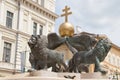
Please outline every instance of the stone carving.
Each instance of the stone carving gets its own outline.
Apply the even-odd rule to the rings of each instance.
[[[31,50],[30,57],[29,55],[29,60],[31,64],[32,68],[37,69],[38,71],[39,67],[39,58],[36,56],[40,54],[38,52],[39,48],[38,45],[39,47],[37,40],[38,42],[39,35],[35,36],[36,35],[32,35],[28,42],[28,44]],[[47,42],[48,44],[46,36],[41,36],[43,41],[45,41],[43,43],[45,48],[46,45],[47,47]],[[37,55],[34,55],[35,52]],[[41,67],[40,66],[40,68],[41,68]]]
[[[76,76],[75,75],[73,76],[68,75],[63,77],[70,79],[74,79]]]
[[[50,35],[49,33],[47,37],[48,39],[48,48],[50,49],[54,49],[61,45],[61,44],[65,43],[65,38],[59,36],[55,33],[50,33]]]
[[[79,34],[81,35],[76,35],[72,37],[68,37],[67,40],[68,44],[69,42],[68,47],[69,45],[73,47],[78,51],[82,51],[87,50],[93,49],[92,48],[95,44],[97,42],[95,38],[94,37],[87,34]],[[62,44],[66,42],[66,38],[61,37],[59,36],[55,33],[52,33],[48,34],[48,48],[50,49],[54,49],[58,47]]]
[[[83,65],[84,66],[88,64],[95,64],[95,72],[99,71],[103,73],[106,73],[106,71],[102,70],[100,66],[100,62],[102,62],[104,60],[108,53],[111,47],[111,42],[108,41],[108,39],[103,39],[99,40],[94,48],[95,49],[92,49],[88,51],[80,51],[75,54],[69,63],[69,71],[72,72],[72,71],[75,72],[82,72],[80,71],[79,70],[80,67],[79,66]]]
[[[93,48],[93,47],[96,43],[97,42],[95,38],[92,36],[90,36],[86,34],[79,34],[81,35],[76,35],[72,37],[67,38],[66,42],[71,51],[75,54],[76,52],[77,51],[72,51],[73,50],[72,47],[78,51],[88,51]],[[71,47],[70,48],[70,46],[71,46]]]
[[[56,65],[60,66],[59,65],[65,66],[63,67],[66,68],[66,66],[64,60],[64,54],[60,52],[53,50],[47,48],[47,39],[46,41],[45,36],[41,36],[37,35],[37,36],[32,35],[28,43],[31,49],[30,58],[30,60],[32,67],[38,70],[43,69],[47,66],[48,67],[53,67],[53,71],[56,71],[57,68]],[[60,68],[62,67],[57,67]]]
[[[100,62],[102,62],[105,58],[106,57],[108,52],[110,49],[111,43],[106,39],[102,39],[97,42],[96,37],[96,35],[94,34],[85,33],[83,32],[84,33],[74,35],[73,37],[66,37],[64,38],[59,36],[55,33],[51,33],[46,37],[47,36],[38,35],[36,36],[32,35],[28,43],[30,47],[31,51],[29,60],[33,68],[38,70],[51,67],[53,68],[52,71],[61,72],[65,71],[74,72],[79,72],[83,71],[88,72],[89,70],[88,71],[89,64],[95,63],[95,70],[96,72],[99,71],[103,73],[106,73],[100,67]],[[64,44],[65,42],[66,44],[70,50],[73,54],[73,58],[70,60],[68,65],[65,65],[64,57],[64,53],[59,52],[55,50],[54,49],[58,47],[62,44]],[[96,47],[95,45],[96,43]]]

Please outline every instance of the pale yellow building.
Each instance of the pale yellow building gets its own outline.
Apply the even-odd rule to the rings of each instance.
[[[54,32],[54,29],[55,19],[59,16],[55,14],[55,0],[0,0],[0,75],[4,76],[6,75],[10,75],[16,70],[15,72],[21,72],[19,71],[24,68],[21,67],[21,61],[22,58],[22,62],[26,63],[25,64],[25,70],[29,69],[30,68],[30,64],[28,60],[30,50],[27,44],[28,40],[32,34],[36,35],[39,34],[46,35],[51,32]],[[21,58],[21,53],[23,57]],[[24,60],[25,58],[25,62]],[[24,54],[25,53],[27,54]],[[27,57],[24,57],[25,56]]]
[[[116,46],[118,45],[112,44],[112,47],[110,51],[102,64],[105,69],[107,70],[109,75],[111,75],[112,73],[112,75],[116,73],[117,72],[120,76],[120,47]]]

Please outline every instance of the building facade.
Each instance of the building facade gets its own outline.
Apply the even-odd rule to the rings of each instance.
[[[28,68],[29,70],[30,64],[28,59],[30,50],[27,44],[28,41],[31,35],[46,35],[49,33],[54,31],[54,29],[55,19],[59,16],[55,14],[55,0],[0,0],[0,74],[5,75],[9,75],[15,72],[20,72],[20,70],[23,69],[20,65],[25,66],[26,71]],[[24,62],[24,64],[21,64],[21,62]]]
[[[109,76],[113,76],[117,74],[116,73],[120,76],[120,47],[116,46],[118,45],[112,44],[112,47],[104,61],[104,62],[101,63],[101,64],[103,67],[104,68],[108,71]]]

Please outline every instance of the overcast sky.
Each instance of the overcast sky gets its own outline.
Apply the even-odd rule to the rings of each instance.
[[[70,7],[73,14],[69,16],[69,22],[73,24],[75,26],[73,27],[79,26],[83,29],[81,30],[88,32],[98,34],[106,34],[110,39],[115,44],[119,46],[120,46],[120,0],[56,0],[56,12],[59,16],[60,15],[62,14],[62,10],[65,6],[66,5]],[[55,30],[57,33],[58,31],[59,25],[64,22],[64,18],[59,17],[56,21]]]

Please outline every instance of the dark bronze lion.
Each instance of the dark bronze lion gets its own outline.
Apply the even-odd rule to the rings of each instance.
[[[64,60],[64,53],[56,51],[57,50],[52,50],[47,48],[47,42],[45,38],[47,37],[43,36],[45,37],[41,36],[37,35],[37,36],[32,35],[28,43],[31,49],[30,58],[31,59],[29,59],[32,66],[34,68],[38,70],[43,69],[47,66],[48,67],[52,67],[54,72],[55,71],[57,70],[56,64],[57,65],[63,65],[65,69],[66,67]]]
[[[105,58],[109,50],[110,50],[111,44],[107,39],[102,39],[97,42],[95,37],[93,37],[97,35],[83,33],[78,35],[79,34],[72,36],[74,37],[70,37],[64,38],[59,36],[55,33],[51,33],[47,35],[49,36],[32,35],[29,41],[28,40],[28,44],[31,50],[29,61],[30,61],[31,65],[33,68],[38,70],[46,68],[47,65],[48,69],[50,67],[52,67],[54,72],[55,70],[56,72],[61,71],[78,72],[79,72],[83,71],[88,72],[88,70],[89,64],[95,63],[95,71],[105,72],[100,67],[99,63],[103,61]],[[55,50],[54,49],[65,43],[66,44],[73,54],[73,58],[70,60],[68,65],[66,66],[64,59],[64,53],[59,52]],[[94,47],[95,43],[97,45]]]
[[[94,48],[94,49],[87,51],[80,51],[76,53],[70,61],[69,64],[69,71],[72,72],[81,72],[79,68],[82,68],[78,66],[84,65],[82,66],[84,66],[88,64],[95,64],[95,72],[99,71],[103,73],[107,73],[105,71],[101,69],[100,65],[100,61],[101,62],[104,60],[108,53],[111,48],[111,42],[108,41],[108,39],[103,39],[99,40],[95,47]]]

